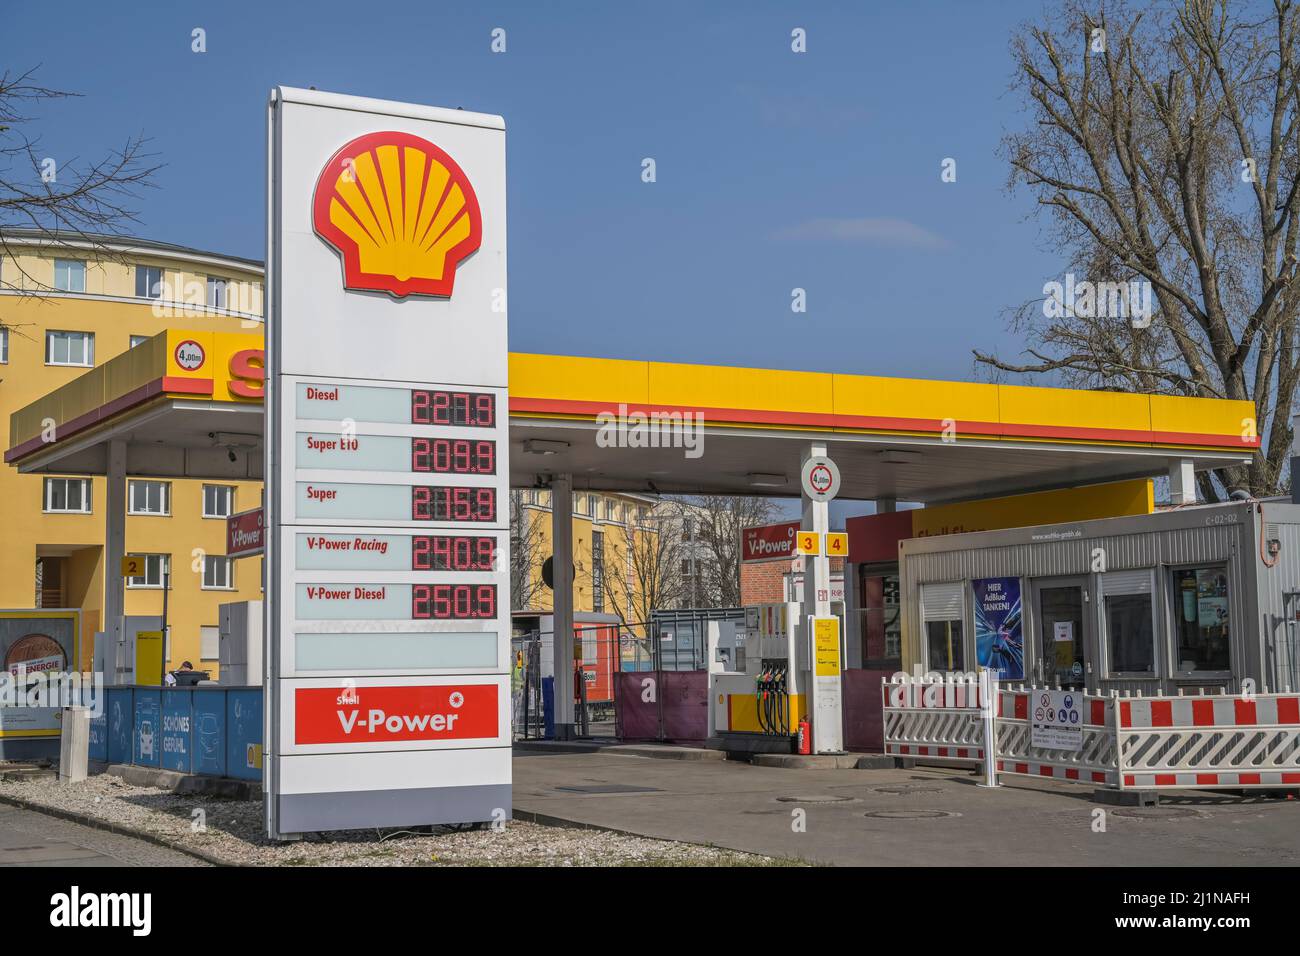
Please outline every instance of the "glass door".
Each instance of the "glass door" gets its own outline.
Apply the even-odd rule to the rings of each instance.
[[[1038,676],[1045,684],[1080,690],[1086,687],[1091,659],[1087,640],[1085,607],[1087,602],[1086,582],[1082,579],[1057,579],[1035,583],[1039,638]]]

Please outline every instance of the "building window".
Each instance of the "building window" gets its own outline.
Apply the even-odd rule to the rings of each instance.
[[[1100,576],[1108,672],[1112,675],[1156,676],[1155,660],[1153,572],[1149,570],[1107,572]]]
[[[927,665],[929,669],[943,671],[965,671],[963,631],[965,587],[962,582],[923,584],[921,590],[922,617],[927,655]]]
[[[221,589],[228,590],[233,588],[232,579],[232,559],[224,556],[205,555],[204,560],[203,580],[202,589]]]
[[[142,576],[127,578],[127,587],[134,588],[146,588],[161,589],[169,573],[169,556],[161,554],[144,554],[135,556],[144,558],[145,572]]]
[[[155,299],[162,297],[164,290],[164,274],[161,267],[137,265],[135,269],[135,297]]]
[[[209,308],[223,310],[227,308],[227,279],[207,276],[207,294],[206,303]]]
[[[1228,584],[1226,567],[1176,569],[1173,574],[1175,632],[1177,636],[1176,651],[1177,670],[1184,673],[1196,671],[1230,671]]]
[[[9,360],[9,328],[0,328],[0,364],[7,364]]]
[[[200,626],[200,660],[207,662],[219,660],[219,642],[220,634],[218,626]]]
[[[80,513],[85,514],[91,512],[91,480],[82,478],[46,478],[44,484],[45,498],[44,511],[52,513]]]
[[[164,481],[130,480],[128,492],[128,513],[135,515],[170,515],[170,483]]]
[[[77,293],[85,293],[85,262],[81,260],[56,259],[54,261],[54,286],[56,290]]]
[[[600,613],[604,610],[605,571],[604,564],[604,532],[592,531],[592,577],[593,581],[592,608],[593,612]]]
[[[129,341],[129,348],[134,348],[149,340],[152,336],[142,335],[131,335]]]
[[[233,514],[234,486],[204,484],[203,489],[203,518],[225,518]]]
[[[59,331],[50,330],[46,335],[46,365],[90,367],[94,365],[94,334],[85,332]]]

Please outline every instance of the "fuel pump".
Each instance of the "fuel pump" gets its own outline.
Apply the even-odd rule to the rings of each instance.
[[[798,639],[799,605],[783,602],[747,607],[743,634],[737,633],[738,643],[745,647],[745,655],[736,657],[736,670],[710,669],[710,737],[726,737],[720,744],[726,749],[790,752],[793,747],[793,736],[798,721],[807,711],[803,688],[807,676],[806,650]]]

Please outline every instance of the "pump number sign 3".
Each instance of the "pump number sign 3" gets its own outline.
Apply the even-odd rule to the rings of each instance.
[[[498,821],[510,815],[509,637],[510,633],[507,397],[504,125],[499,117],[278,87],[270,102],[267,393],[267,681],[265,781],[267,831],[274,838],[307,831]]]

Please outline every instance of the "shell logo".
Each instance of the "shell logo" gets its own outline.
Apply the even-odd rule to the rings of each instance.
[[[316,185],[313,206],[313,226],[318,235],[342,255],[345,289],[385,292],[399,298],[412,294],[451,297],[457,265],[481,246],[481,215],[476,195],[464,171],[445,151],[420,137],[394,130],[361,135],[341,147],[324,167]]]

